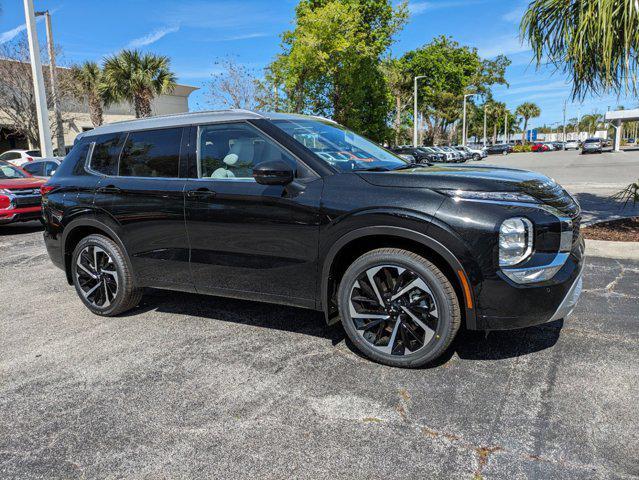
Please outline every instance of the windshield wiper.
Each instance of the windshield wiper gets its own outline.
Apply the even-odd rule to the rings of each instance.
[[[392,170],[386,167],[382,167],[378,166],[379,167],[361,168],[356,168],[351,171],[360,171],[379,172],[384,172]]]

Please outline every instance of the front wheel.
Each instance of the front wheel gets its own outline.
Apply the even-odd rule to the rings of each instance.
[[[383,364],[400,367],[420,367],[436,359],[447,349],[459,329],[461,318],[459,303],[453,287],[447,277],[433,264],[424,258],[410,251],[391,248],[383,248],[366,253],[353,262],[343,276],[338,293],[338,303],[342,323],[349,338],[364,355]]]
[[[114,316],[135,307],[140,301],[142,294],[142,290],[136,287],[134,279],[124,255],[119,246],[111,239],[102,235],[94,234],[86,237],[79,242],[73,252],[71,268],[73,282],[77,293],[87,308],[97,315],[106,316]]]
[[[473,160],[476,161],[477,161],[481,160],[481,156],[478,154],[474,154],[473,156]]]

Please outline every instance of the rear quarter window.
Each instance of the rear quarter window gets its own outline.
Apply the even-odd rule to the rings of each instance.
[[[129,133],[120,159],[119,172],[120,176],[177,178],[179,174],[179,160],[182,128],[172,128],[168,129],[151,130]]]
[[[113,176],[117,175],[118,167],[118,162],[126,134],[121,133],[112,133],[89,138],[95,143],[93,148],[93,152],[91,156],[90,165],[91,170],[100,173]]]

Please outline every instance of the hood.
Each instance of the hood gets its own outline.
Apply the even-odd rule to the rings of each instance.
[[[507,168],[487,166],[432,166],[385,172],[356,172],[359,176],[369,183],[378,186],[400,188],[426,188],[435,190],[452,189],[458,189],[471,191],[516,192],[524,192],[536,198],[545,204],[552,206],[573,217],[579,213],[579,206],[571,196],[560,186],[548,177],[531,171]]]
[[[47,181],[44,179],[33,177],[25,177],[27,178],[5,179],[0,179],[0,189],[32,189],[39,188]]]

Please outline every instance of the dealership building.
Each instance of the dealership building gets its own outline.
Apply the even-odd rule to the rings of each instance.
[[[62,112],[64,128],[65,146],[71,146],[79,133],[94,128],[89,115],[88,103],[70,100],[62,103]],[[191,86],[178,84],[170,94],[162,95],[155,98],[152,103],[152,115],[160,115],[189,112],[189,95],[199,88]],[[12,126],[11,121],[7,114],[0,110],[0,153],[15,148],[25,148],[34,147],[28,145],[26,139],[16,134]],[[104,109],[103,120],[105,124],[120,121],[135,119],[133,107],[127,103],[118,103]],[[51,131],[52,135],[55,147],[55,132]],[[50,109],[49,114],[53,120],[53,113]]]

